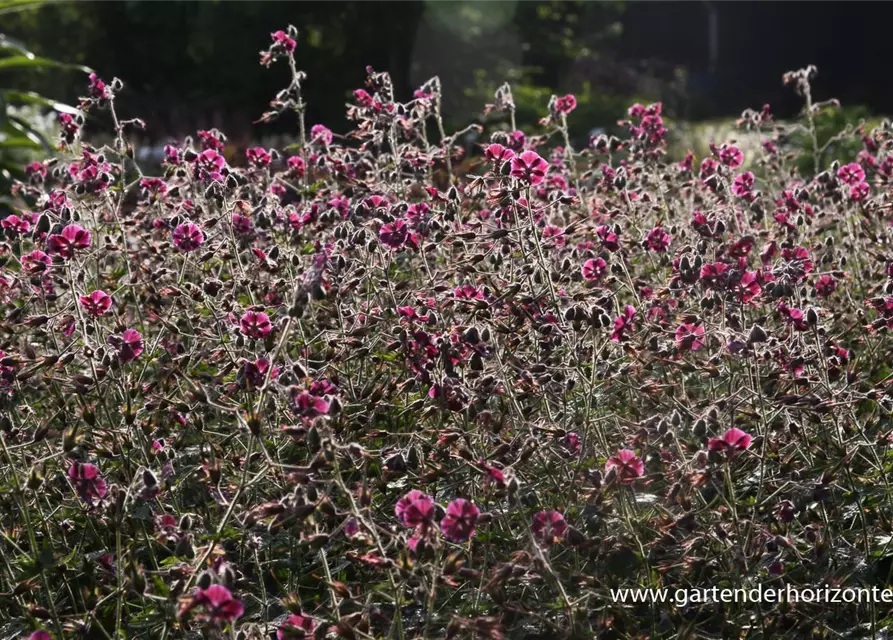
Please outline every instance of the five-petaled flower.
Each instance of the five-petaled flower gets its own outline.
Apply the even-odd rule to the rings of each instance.
[[[511,175],[531,185],[537,185],[543,182],[548,168],[548,163],[540,156],[536,152],[528,150],[511,159]]]
[[[710,438],[708,442],[708,450],[713,451],[725,452],[731,456],[736,452],[748,449],[752,443],[752,436],[740,429],[733,427],[725,432],[722,438]]]
[[[112,298],[105,292],[101,290],[96,290],[87,295],[83,295],[79,297],[79,301],[82,307],[87,314],[93,317],[98,317],[104,315],[111,308],[112,302]]]
[[[477,506],[461,497],[449,503],[446,513],[440,524],[442,533],[446,539],[452,542],[465,542],[473,536],[480,512]]]
[[[240,319],[240,325],[241,333],[247,337],[253,339],[265,339],[272,331],[273,327],[269,317],[266,313],[254,311],[246,311]]]
[[[242,602],[234,597],[227,587],[217,584],[213,584],[204,589],[198,587],[193,596],[183,605],[178,613],[178,617],[182,617],[197,608],[200,613],[200,618],[213,623],[226,623],[233,622],[244,614],[244,606]]]
[[[433,499],[429,495],[425,494],[418,490],[411,490],[396,503],[395,508],[395,514],[399,522],[405,526],[410,527],[419,526],[428,523],[433,519],[435,507]]]
[[[599,257],[586,260],[582,266],[582,275],[585,280],[592,282],[597,282],[601,280],[607,271],[608,264],[603,258]]]
[[[201,247],[205,240],[205,236],[200,227],[191,222],[178,225],[172,232],[172,237],[174,245],[182,252],[191,252]]]
[[[144,349],[144,345],[142,337],[140,333],[134,329],[126,329],[120,336],[116,335],[110,335],[107,339],[108,343],[117,349],[119,360],[123,363],[127,363],[131,362],[140,356]]]
[[[313,633],[317,626],[317,621],[313,618],[302,613],[291,613],[282,624],[277,631],[277,640],[300,640],[310,637]]]
[[[642,476],[644,472],[644,464],[634,451],[627,449],[617,450],[615,455],[609,458],[606,463],[605,468],[608,473],[613,470],[616,472],[619,482],[627,484],[633,482],[638,478]]]
[[[688,323],[682,323],[677,328],[675,334],[675,341],[678,349],[696,351],[702,348],[704,344],[703,338],[705,331],[704,326],[700,324]]]
[[[65,227],[60,234],[56,234],[50,235],[47,241],[47,245],[51,253],[59,256],[65,259],[69,259],[73,257],[76,250],[85,249],[90,246],[91,238],[90,232],[77,225],[72,224]]]
[[[538,511],[535,515],[534,514],[531,530],[536,540],[542,544],[551,545],[563,538],[568,529],[568,525],[563,516],[559,511],[551,510]]]
[[[94,465],[90,463],[81,463],[76,461],[72,461],[67,474],[78,496],[90,506],[94,506],[105,497],[108,491],[107,483],[100,477],[98,468]]]

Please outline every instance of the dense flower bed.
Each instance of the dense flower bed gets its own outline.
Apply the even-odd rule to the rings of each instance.
[[[789,126],[774,124],[769,107],[745,111],[738,125],[764,136],[759,156],[748,158],[730,141],[717,141],[709,157],[667,163],[661,104],[631,106],[623,139],[599,135],[584,149],[572,149],[566,133],[574,96],[554,97],[535,137],[518,130],[510,88],[503,86],[490,106],[482,161],[469,173],[441,122],[436,78],[399,103],[386,74],[372,71],[347,110],[356,127],[344,137],[305,119],[295,30],[277,31],[260,62],[290,68],[291,80],[261,120],[296,113],[301,145],[288,150],[251,149],[245,167],[228,166],[217,130],[166,148],[163,176],[142,175],[127,137],[140,123],[114,111],[122,83],[93,77],[80,108],[99,125],[109,121],[117,139],[112,148],[91,148],[81,137],[84,118],[63,115],[63,159],[34,164],[16,193],[28,206],[4,220],[0,285],[0,477],[0,624],[4,637],[176,638],[655,637],[833,637],[832,631],[866,635],[890,625],[890,605],[750,603],[624,604],[610,596],[619,587],[885,586],[891,573],[891,378],[893,295],[891,127],[855,131],[865,145],[856,163],[824,165],[824,149],[788,146]],[[802,129],[810,133],[815,112],[808,68],[784,77],[806,100]],[[792,158],[806,151],[815,158],[815,175],[795,175]]]

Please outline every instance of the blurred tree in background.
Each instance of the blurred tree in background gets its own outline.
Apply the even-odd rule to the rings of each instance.
[[[103,78],[121,77],[128,89],[120,97],[122,112],[147,120],[152,138],[176,137],[216,125],[233,138],[254,139],[266,133],[289,131],[294,123],[250,126],[284,82],[283,70],[259,68],[257,52],[268,43],[270,31],[292,23],[300,29],[299,62],[308,75],[309,122],[325,122],[337,130],[352,91],[363,85],[366,64],[391,73],[399,96],[408,97],[411,91],[433,75],[440,75],[447,100],[443,109],[451,125],[460,126],[473,120],[501,82],[512,82],[519,102],[519,122],[531,124],[544,114],[551,92],[577,93],[580,104],[573,135],[585,138],[592,127],[605,127],[616,121],[631,97],[641,93],[646,75],[620,63],[614,55],[625,5],[621,2],[455,2],[451,1],[407,2],[147,2],[51,2],[35,11],[6,17],[5,31],[29,42],[38,53],[90,66]],[[83,88],[82,78],[22,77],[36,91],[52,89],[72,101]]]

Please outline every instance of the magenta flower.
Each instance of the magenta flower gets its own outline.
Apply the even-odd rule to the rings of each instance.
[[[311,127],[311,143],[316,142],[321,142],[326,146],[331,145],[333,138],[333,132],[320,123]]]
[[[705,330],[702,324],[683,323],[678,326],[675,335],[675,339],[677,348],[682,351],[686,350],[697,351],[704,345],[703,337]]]
[[[187,610],[197,606],[203,609],[204,617],[214,622],[231,622],[244,615],[244,606],[242,602],[234,597],[227,587],[218,584],[214,584],[205,589],[197,588],[191,602],[187,606]]]
[[[271,367],[271,363],[269,359],[265,358],[260,358],[253,362],[249,361],[244,364],[239,373],[239,379],[244,387],[250,389],[257,388],[263,385],[267,378],[268,373],[271,380],[275,380],[278,376],[279,372],[279,367]]]
[[[205,242],[205,237],[202,229],[193,223],[185,223],[177,226],[172,233],[173,243],[181,252],[190,252],[199,248]]]
[[[582,274],[584,279],[591,282],[597,282],[601,280],[607,271],[607,263],[604,259],[599,257],[600,258],[589,259],[584,262],[582,266]]]
[[[22,268],[29,274],[36,274],[43,273],[52,264],[52,260],[45,252],[38,250],[34,250],[29,253],[22,256],[21,260]]]
[[[253,147],[246,150],[246,158],[252,166],[262,167],[270,165],[272,161],[272,156],[267,150],[262,147]]]
[[[634,451],[627,449],[618,450],[616,454],[608,459],[605,468],[607,472],[615,469],[619,482],[626,484],[632,483],[644,474],[644,462],[636,455]]]
[[[731,145],[724,145],[719,151],[720,161],[725,165],[733,169],[739,167],[743,162],[744,156],[740,149]]]
[[[552,510],[537,512],[534,516],[531,529],[534,536],[541,544],[551,545],[563,538],[568,528],[568,526],[563,516],[559,511]]]
[[[128,363],[134,360],[140,356],[144,349],[144,344],[140,333],[133,329],[126,329],[121,336],[113,335],[107,338],[108,343],[117,349],[119,358],[122,363]]]
[[[837,172],[837,176],[841,181],[850,186],[854,186],[864,182],[865,178],[865,173],[862,167],[857,163],[854,162],[840,167]]]
[[[112,304],[112,299],[108,294],[101,290],[96,290],[86,296],[80,296],[79,299],[80,304],[87,314],[93,317],[98,317],[104,315],[110,308]]]
[[[278,47],[288,53],[293,53],[296,48],[296,40],[288,36],[286,32],[282,30],[278,30],[270,34],[275,48]]]
[[[596,234],[599,238],[603,247],[607,250],[613,252],[617,251],[619,248],[619,242],[618,235],[606,225],[601,225],[595,228]]]
[[[379,238],[381,242],[393,250],[399,250],[404,244],[408,238],[409,234],[409,228],[404,219],[400,218],[390,223],[383,224],[379,233]]]
[[[666,252],[671,241],[670,235],[660,227],[655,227],[646,234],[645,243],[649,250],[656,252]]]
[[[48,632],[44,630],[40,630],[34,632],[29,635],[28,640],[52,640],[52,636]]]
[[[277,640],[299,640],[312,635],[317,626],[317,622],[314,618],[301,614],[290,614],[277,632]]]
[[[31,226],[30,222],[14,214],[8,216],[1,221],[0,222],[0,226],[7,231],[8,237],[14,238],[19,235],[27,234],[30,230]]]
[[[861,182],[851,186],[849,193],[849,199],[855,202],[860,202],[866,200],[870,194],[870,186],[865,182]]]
[[[615,342],[621,342],[624,338],[625,332],[630,326],[637,313],[636,309],[630,305],[626,305],[622,314],[615,318],[613,331],[610,339]]]
[[[738,451],[750,448],[752,441],[752,436],[740,429],[734,427],[727,430],[722,438],[711,438],[708,442],[708,450],[724,452],[731,456]]]
[[[468,541],[474,534],[476,525],[480,512],[474,504],[464,499],[459,498],[451,502],[446,509],[446,514],[440,524],[442,533],[447,540],[458,543]]]
[[[90,463],[80,463],[76,461],[72,461],[68,471],[68,476],[73,486],[79,497],[93,507],[106,496],[108,487],[106,482],[100,477],[98,468],[94,465]]]
[[[577,102],[574,95],[570,94],[555,99],[555,111],[560,114],[566,115],[572,112],[577,107]]]
[[[493,143],[488,146],[484,152],[485,158],[496,164],[500,164],[505,161],[511,159],[515,156],[515,152],[497,143]]]
[[[91,236],[90,232],[77,225],[68,225],[62,230],[61,234],[55,234],[50,236],[47,241],[47,245],[51,253],[58,255],[65,259],[69,259],[73,257],[75,251],[79,249],[85,249],[90,246]]]
[[[829,296],[837,289],[838,283],[834,277],[828,274],[824,274],[819,277],[815,284],[816,295],[817,294],[819,298],[825,298]]]
[[[331,403],[323,397],[306,390],[294,391],[292,398],[292,410],[298,415],[306,419],[311,420],[320,416],[328,413],[331,407]]]
[[[242,334],[252,339],[265,339],[272,331],[272,324],[267,314],[263,312],[248,311],[240,318],[240,327]]]
[[[534,151],[526,151],[511,159],[511,175],[532,185],[536,185],[543,182],[548,169],[548,165],[546,161]]]
[[[199,180],[222,182],[224,178],[224,171],[226,168],[226,161],[223,155],[215,148],[208,148],[201,152],[196,159],[196,174]]]
[[[398,501],[395,507],[395,514],[397,518],[404,526],[411,527],[418,526],[430,522],[434,516],[434,502],[432,498],[418,490],[412,490]]]
[[[732,186],[732,192],[739,197],[747,197],[751,192],[755,183],[755,177],[753,173],[749,171],[745,171],[735,177]]]
[[[302,157],[298,156],[290,156],[286,162],[288,168],[288,172],[292,175],[300,178],[305,175],[306,165]]]

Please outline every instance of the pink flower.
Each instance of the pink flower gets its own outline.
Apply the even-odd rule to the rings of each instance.
[[[656,252],[666,252],[671,241],[670,235],[660,227],[655,227],[646,234],[645,243],[649,250]]]
[[[91,236],[90,232],[77,225],[68,225],[62,230],[61,234],[55,234],[50,236],[47,241],[47,245],[51,253],[61,256],[62,258],[69,259],[73,257],[75,250],[88,248],[90,246]]]
[[[488,160],[496,164],[500,164],[504,161],[512,159],[515,155],[515,152],[497,143],[493,143],[488,146],[484,154]]]
[[[253,362],[249,361],[244,364],[241,369],[239,375],[239,379],[242,385],[249,389],[261,387],[267,379],[268,373],[271,380],[275,380],[278,376],[279,372],[279,367],[271,367],[271,363],[269,359],[265,358],[260,358]]]
[[[177,226],[172,233],[173,243],[181,252],[190,252],[199,248],[205,242],[205,237],[202,229],[193,223],[185,223]]]
[[[331,403],[323,397],[306,390],[299,390],[294,393],[292,397],[292,410],[301,417],[310,420],[328,413],[331,407]]]
[[[140,356],[144,349],[144,344],[141,336],[139,332],[133,329],[126,329],[121,336],[114,335],[107,337],[107,342],[118,350],[118,354],[119,358],[122,363],[128,363],[134,360]]]
[[[412,490],[397,502],[395,509],[395,514],[398,520],[405,526],[409,527],[418,526],[430,522],[434,516],[434,502],[432,498],[418,490]]]
[[[244,606],[242,602],[234,598],[229,589],[222,585],[213,584],[206,589],[197,588],[191,605],[202,607],[206,616],[212,621],[231,622],[242,616],[244,612]]]
[[[96,73],[91,73],[89,76],[88,92],[92,98],[101,99],[107,99],[109,96],[106,84],[98,77]]]
[[[9,215],[0,222],[0,226],[7,231],[7,236],[13,238],[19,235],[29,233],[31,226],[30,222],[16,215]]]
[[[547,162],[540,156],[536,152],[528,150],[511,159],[511,175],[532,185],[536,185],[543,182],[548,168]]]
[[[624,449],[618,450],[615,455],[608,459],[605,467],[606,471],[616,470],[617,477],[620,482],[626,484],[631,483],[644,474],[644,463],[632,450]]]
[[[566,115],[572,112],[577,107],[577,102],[574,95],[570,94],[555,99],[555,111],[560,114]]]
[[[240,327],[242,334],[252,339],[262,339],[267,337],[272,331],[272,324],[267,314],[263,312],[248,311],[240,318]]]
[[[621,342],[624,338],[625,331],[628,329],[637,313],[636,309],[630,305],[626,305],[622,314],[615,318],[614,323],[614,328],[610,339],[615,342]]]
[[[601,225],[595,228],[596,234],[599,238],[603,247],[609,251],[614,252],[619,249],[619,242],[618,235],[606,225]]]
[[[283,624],[277,632],[277,640],[299,640],[311,636],[317,626],[317,622],[314,618],[301,614],[290,614]]]
[[[331,145],[333,138],[332,132],[328,128],[318,123],[311,128],[311,143],[316,142],[321,142],[326,146]]]
[[[604,259],[599,257],[600,258],[589,259],[584,262],[582,266],[582,274],[584,279],[591,282],[597,282],[601,280],[607,271],[607,263]]]
[[[28,640],[52,640],[52,636],[48,632],[44,630],[36,631],[29,635]]]
[[[849,199],[855,202],[860,202],[866,200],[870,194],[870,186],[865,182],[861,182],[851,186],[849,193]]]
[[[441,530],[445,538],[452,542],[464,542],[470,539],[474,534],[475,528],[480,512],[474,504],[464,499],[459,498],[450,503],[446,510],[446,514],[441,522]]]
[[[107,484],[99,475],[99,469],[94,465],[90,463],[80,463],[76,461],[72,461],[68,471],[68,476],[75,490],[81,499],[93,506],[107,495]]]
[[[306,164],[302,157],[298,156],[290,156],[286,162],[289,173],[299,178],[305,176]]]
[[[108,294],[101,290],[96,290],[87,296],[80,296],[79,299],[81,305],[87,314],[93,317],[98,317],[104,315],[110,308],[112,304],[112,299]]]
[[[753,173],[749,171],[745,171],[735,177],[732,186],[732,192],[739,197],[745,197],[751,193],[755,182],[755,178]]]
[[[21,260],[22,268],[29,274],[35,274],[42,273],[52,264],[52,260],[45,252],[38,250],[34,250],[29,253],[22,256]]]
[[[381,242],[393,250],[399,250],[404,244],[408,238],[409,234],[409,229],[407,223],[401,217],[393,222],[384,224],[379,231],[379,238]]]
[[[696,351],[703,347],[703,337],[705,330],[702,324],[695,325],[690,323],[684,323],[679,325],[675,333],[675,339],[677,348],[681,350],[687,350]]]
[[[226,161],[223,155],[215,148],[208,148],[201,152],[195,160],[196,168],[195,172],[198,179],[205,181],[211,181],[222,182],[224,178],[224,171],[226,168]]]
[[[267,166],[272,162],[272,156],[267,150],[262,147],[254,147],[246,150],[246,158],[250,164],[260,167]]]
[[[824,274],[818,278],[815,284],[816,292],[819,298],[825,298],[832,294],[837,289],[838,283],[834,277],[828,274]]]
[[[278,47],[289,53],[293,53],[296,47],[296,42],[293,38],[289,37],[285,31],[281,30],[277,30],[276,32],[271,33],[271,38],[274,44],[274,47]]]
[[[558,511],[550,510],[537,512],[534,516],[531,529],[534,536],[540,543],[551,545],[563,538],[568,528],[568,526],[562,514]]]
[[[739,167],[742,163],[744,157],[742,152],[737,147],[729,145],[723,145],[718,154],[721,162],[732,169]]]
[[[837,172],[838,178],[847,185],[854,186],[864,182],[865,178],[865,173],[863,169],[859,164],[854,162],[840,167]]]
[[[740,429],[733,427],[726,431],[722,438],[711,438],[708,442],[708,450],[713,451],[724,451],[729,455],[733,455],[736,451],[749,449],[752,442],[752,436]]]

